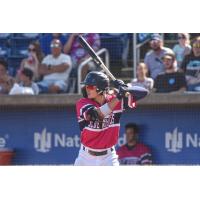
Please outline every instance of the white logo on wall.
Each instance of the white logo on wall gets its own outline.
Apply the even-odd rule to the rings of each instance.
[[[165,135],[165,147],[167,150],[168,151],[173,153],[177,153],[181,152],[183,148],[199,148],[200,146],[200,135],[199,137],[197,133],[188,133],[184,134],[177,129],[179,128],[175,128],[172,132],[166,132]]]
[[[9,137],[9,135],[7,134],[3,136],[0,136],[0,148],[6,148],[7,140]]]
[[[75,133],[73,137],[67,137],[67,135],[63,133],[54,133],[48,132],[46,128],[45,128],[41,131],[43,132],[35,132],[34,135],[34,148],[39,152],[46,153],[50,151],[51,151],[52,148],[56,148],[61,147],[61,148],[72,147],[80,147],[80,139],[78,135],[76,134]]]

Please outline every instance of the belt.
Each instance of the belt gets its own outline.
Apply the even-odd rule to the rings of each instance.
[[[110,149],[107,150],[101,151],[100,152],[98,151],[99,152],[95,151],[89,149],[86,149],[85,145],[84,147],[83,145],[83,149],[84,151],[88,150],[87,151],[90,155],[97,156],[102,156],[108,154],[108,151],[110,150],[111,152],[115,149],[114,148],[110,148]]]

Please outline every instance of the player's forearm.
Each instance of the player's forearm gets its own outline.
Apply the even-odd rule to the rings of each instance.
[[[114,109],[116,106],[120,101],[119,99],[115,98],[113,98],[109,103],[108,101],[108,105],[112,111],[113,109],[114,111]]]
[[[110,114],[114,109],[120,101],[116,98],[113,98],[111,101],[103,105],[99,108],[97,110],[99,116],[104,117]]]

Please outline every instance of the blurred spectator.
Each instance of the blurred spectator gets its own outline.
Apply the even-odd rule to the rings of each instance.
[[[142,62],[138,64],[136,74],[137,72],[137,78],[133,79],[131,83],[127,85],[134,86],[140,86],[145,88],[149,90],[153,89],[154,80],[151,78],[147,77],[148,73],[148,70],[145,64],[146,63],[142,63]]]
[[[64,53],[68,54],[70,55],[72,59],[73,67],[77,70],[78,65],[87,58],[89,57],[88,53],[85,51],[78,40],[77,35],[78,37],[79,33],[74,33],[70,35],[69,38],[64,47]],[[83,34],[84,39],[87,41],[94,50],[94,51],[98,51],[100,48],[100,39],[99,34],[95,33],[85,33],[87,34]],[[94,63],[92,62],[91,62],[83,68],[82,73],[82,79],[84,79],[89,69],[94,67]]]
[[[60,33],[48,33],[43,35],[42,35],[39,41],[43,52],[46,56],[47,55],[51,53],[51,49],[50,46],[51,42],[53,39],[57,39],[61,41],[59,42],[63,43],[61,44],[64,45],[66,41],[66,36],[65,36]]]
[[[8,75],[7,70],[7,62],[2,59],[0,61],[0,94],[8,94],[13,85],[15,81],[12,77]]]
[[[191,50],[190,41],[190,35],[187,33],[179,33],[178,36],[178,40],[179,44],[176,44],[173,48],[173,50],[175,54],[177,62],[177,66],[180,67],[183,60],[184,56],[189,54]]]
[[[181,91],[185,91],[186,89],[186,83],[185,76],[182,72],[178,72],[176,67],[175,64],[175,55],[173,54],[168,53],[163,56],[163,63],[166,71],[160,74],[156,77],[154,86],[155,88],[155,92],[160,93],[164,93]]]
[[[164,72],[164,68],[162,60],[162,56],[163,57],[165,53],[172,53],[174,52],[170,49],[165,47],[163,47],[163,41],[161,35],[157,34],[152,34],[150,42],[150,46],[152,49],[151,51],[146,53],[144,61],[147,66],[148,70],[149,68],[150,75],[154,80],[157,76],[159,74],[162,72]]]
[[[38,72],[39,66],[41,63],[44,56],[41,50],[39,42],[35,41],[36,42],[32,42],[29,44],[28,51],[28,58],[23,59],[20,66],[20,70],[18,71],[20,71],[25,68],[31,69],[33,72],[33,80],[35,81],[39,79],[39,74]]]
[[[181,65],[181,69],[185,72],[186,76],[187,86],[187,90],[190,91],[200,91],[200,36],[199,36],[195,38],[192,43],[192,50],[190,54],[185,56]]]
[[[117,153],[119,157],[119,161],[121,165],[139,165],[152,164],[152,157],[150,149],[145,145],[141,143],[138,142],[138,140],[139,128],[137,124],[133,123],[128,123],[127,125],[126,123],[125,129],[126,139],[127,143],[117,149]]]
[[[40,89],[41,94],[42,93],[49,93],[47,92],[54,93],[64,92],[67,90],[68,86],[69,75],[71,71],[72,67],[71,59],[70,56],[62,53],[62,45],[60,41],[61,40],[55,39],[51,42],[51,51],[53,53],[49,55],[44,58],[41,65],[40,66],[39,71],[40,75],[44,76],[42,81],[37,83]]]
[[[28,68],[25,68],[21,70],[19,76],[20,81],[19,84],[15,83],[9,94],[11,95],[18,94],[28,94],[35,95],[39,94],[39,89],[37,85],[37,84],[32,81],[33,77],[33,72],[32,70]]]

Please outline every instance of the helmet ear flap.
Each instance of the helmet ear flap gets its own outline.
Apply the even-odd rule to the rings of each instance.
[[[88,96],[86,91],[86,87],[85,86],[81,88],[82,94],[84,98],[87,98]]]

